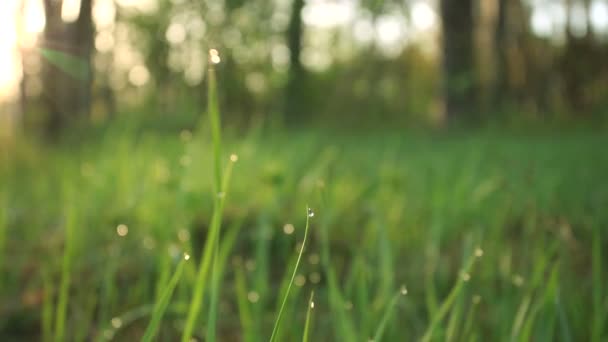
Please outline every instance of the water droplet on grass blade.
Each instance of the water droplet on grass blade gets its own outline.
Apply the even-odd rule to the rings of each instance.
[[[408,291],[405,285],[402,285],[400,289],[400,293],[403,295],[407,295]]]
[[[255,291],[250,291],[247,296],[247,297],[250,302],[254,303],[258,302],[259,298],[259,294]]]
[[[122,237],[126,236],[128,233],[128,226],[124,224],[119,224],[116,228],[117,234]]]
[[[475,255],[476,257],[480,257],[483,256],[484,253],[482,249],[478,247],[478,248],[475,249]]]
[[[122,325],[122,320],[120,318],[116,317],[111,319],[111,324],[115,329],[119,329]]]
[[[184,260],[189,260],[190,259],[190,255],[188,253],[184,253]]]
[[[315,303],[314,305],[314,301],[311,301],[310,304],[310,308],[313,309],[314,309]]]
[[[236,154],[231,154],[230,157],[230,161],[235,162],[239,161],[238,160],[238,155]]]
[[[288,223],[283,226],[283,232],[288,235],[292,235],[295,230],[294,226],[293,225]]]
[[[209,59],[212,64],[216,64],[220,63],[221,59],[219,55],[219,54],[218,50],[214,49],[210,49],[209,52]]]
[[[312,218],[315,215],[312,209],[310,208],[308,208],[308,217]]]

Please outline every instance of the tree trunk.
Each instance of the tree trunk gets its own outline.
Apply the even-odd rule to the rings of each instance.
[[[286,88],[286,98],[284,112],[283,114],[287,123],[294,123],[301,120],[301,116],[305,114],[304,102],[302,98],[304,77],[304,69],[300,60],[302,46],[303,26],[301,15],[302,10],[304,6],[304,0],[294,0],[292,5],[291,16],[287,33],[287,42],[290,53],[290,66]]]
[[[445,105],[445,113],[448,121],[453,121],[471,114],[475,109],[475,67],[473,54],[474,36],[473,0],[441,0],[441,13],[443,24],[443,67],[444,81],[443,90]]]
[[[43,35],[42,49],[59,52],[63,54],[73,56],[86,63],[89,75],[83,79],[77,79],[59,67],[50,60],[43,58],[42,76],[44,101],[47,109],[46,126],[46,132],[49,137],[55,138],[60,134],[62,129],[70,123],[80,118],[88,116],[90,110],[92,75],[90,62],[93,46],[92,0],[81,0],[79,16],[75,22],[70,24],[64,23],[61,18],[62,0],[44,0],[46,25]]]

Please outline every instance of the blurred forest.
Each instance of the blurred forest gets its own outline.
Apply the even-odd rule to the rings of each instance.
[[[229,125],[245,127],[255,122],[281,126],[313,122],[359,126],[436,126],[451,123],[480,123],[500,121],[541,121],[604,118],[608,95],[608,1],[598,0],[469,0],[461,1],[385,0],[292,0],[11,0],[2,5],[17,15],[0,27],[6,37],[0,53],[13,52],[13,64],[4,63],[5,83],[14,82],[14,89],[2,87],[4,131],[33,130],[55,137],[74,122],[102,122],[135,110],[151,117],[193,117],[202,110],[208,48],[220,50],[219,90],[222,111]]]

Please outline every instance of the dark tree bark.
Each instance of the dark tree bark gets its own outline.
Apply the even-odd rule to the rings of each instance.
[[[88,116],[90,110],[92,77],[91,60],[94,30],[92,20],[92,0],[81,0],[79,16],[74,23],[67,24],[62,21],[61,16],[62,0],[44,0],[44,4],[46,24],[41,48],[59,52],[76,57],[87,64],[88,76],[84,79],[77,79],[59,68],[50,61],[43,58],[42,78],[43,82],[43,96],[47,111],[46,126],[46,132],[49,137],[54,138],[60,134],[62,129],[71,122]]]
[[[290,66],[286,88],[286,103],[283,114],[288,124],[299,121],[307,109],[303,107],[304,102],[302,98],[303,90],[302,92],[305,71],[300,60],[302,45],[303,29],[303,25],[301,17],[301,13],[304,6],[304,0],[294,0],[292,6],[291,15],[289,25],[287,32],[287,42],[290,53]]]
[[[441,0],[441,7],[443,42],[443,61],[444,87],[443,91],[446,110],[446,117],[449,122],[471,114],[475,110],[475,67],[473,54],[474,36],[473,0]]]

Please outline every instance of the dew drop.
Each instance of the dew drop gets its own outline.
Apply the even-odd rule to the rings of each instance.
[[[296,276],[294,280],[294,284],[299,287],[302,287],[306,282],[306,277],[300,274]]]
[[[111,319],[111,324],[113,328],[118,329],[122,326],[122,320],[120,318],[116,317]]]
[[[247,297],[250,302],[254,303],[258,302],[259,298],[259,294],[255,291],[250,291],[247,296]]]
[[[405,296],[406,294],[407,296],[408,291],[405,285],[402,285],[400,289],[400,293]]]
[[[314,309],[315,306],[314,301],[311,301],[310,304],[310,308],[313,309]]]
[[[210,49],[209,52],[209,57],[210,61],[212,64],[216,64],[220,63],[221,59],[219,55],[219,54],[218,50],[214,49]]]
[[[478,248],[475,249],[475,256],[479,258],[479,257],[483,256],[484,253],[482,249],[478,247]]]
[[[467,282],[469,281],[471,277],[470,274],[465,272],[465,273],[462,274],[462,277],[463,281]]]
[[[190,259],[190,255],[188,253],[184,253],[184,260],[189,260]]]
[[[288,235],[290,235],[294,233],[295,229],[293,225],[288,223],[283,226],[283,232]]]
[[[124,224],[119,224],[116,228],[117,234],[122,237],[126,236],[128,233],[128,226]]]
[[[230,157],[230,161],[233,162],[237,162],[238,160],[238,155],[236,154],[231,154]]]
[[[312,218],[315,215],[312,209],[310,208],[308,208],[308,217]]]
[[[321,278],[321,276],[319,272],[312,272],[309,276],[309,280],[314,284],[318,284],[320,282]]]

